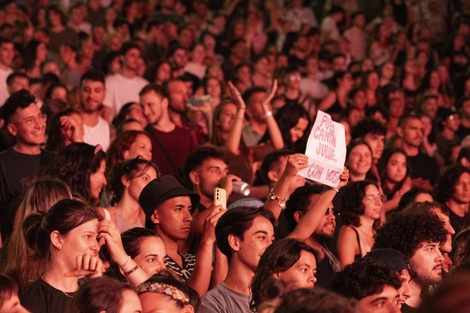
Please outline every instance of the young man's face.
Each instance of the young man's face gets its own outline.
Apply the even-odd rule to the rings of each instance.
[[[408,145],[414,147],[418,147],[421,145],[423,138],[423,134],[424,130],[422,121],[418,118],[409,118],[400,130],[400,135],[403,139],[404,142]]]
[[[385,285],[383,289],[380,293],[365,297],[359,301],[359,305],[362,313],[399,313],[400,311],[398,307],[399,296],[397,290],[393,287],[389,285]]]
[[[433,242],[423,242],[419,248],[416,251],[409,261],[411,270],[415,272],[417,276],[412,280],[416,283],[421,286],[423,286],[440,282],[442,278],[442,264],[444,259],[439,249],[440,244]]]
[[[468,204],[470,201],[470,174],[465,172],[463,173],[462,173],[454,187],[454,190],[452,195],[452,199],[458,203],[461,204]]]
[[[166,237],[174,241],[183,240],[187,239],[190,231],[192,218],[190,211],[192,206],[191,200],[189,196],[178,196],[168,199],[161,204],[160,204],[151,217],[151,220],[156,224],[159,235]]]
[[[45,116],[39,109],[35,103],[31,103],[29,106],[23,109],[19,107],[11,118],[11,120],[8,125],[8,129],[11,134],[16,137],[17,142],[27,145],[31,146],[35,146],[43,144],[45,140],[45,136],[46,120]]]
[[[262,216],[257,216],[253,221],[252,226],[243,233],[243,239],[236,237],[238,244],[236,250],[238,257],[238,259],[254,272],[259,262],[261,256],[269,245],[274,241],[274,228],[271,222],[266,218]]]
[[[186,102],[188,98],[188,89],[186,85],[183,81],[176,80],[168,83],[168,96],[170,108],[174,111],[181,113],[186,113]]]
[[[399,278],[402,284],[400,288],[397,290],[399,295],[398,307],[401,309],[402,305],[406,302],[407,299],[411,297],[411,293],[409,284],[411,280],[411,277],[408,270],[407,269],[403,269],[399,274]]]
[[[330,203],[329,207],[325,214],[320,221],[320,222],[314,232],[314,235],[320,237],[329,239],[332,238],[335,230],[336,224],[336,218],[334,214],[333,203]],[[312,194],[314,195],[310,195],[310,204],[315,203],[318,199],[320,195],[318,194]]]
[[[15,44],[7,42],[9,43],[3,43],[0,47],[0,64],[2,64],[6,66],[10,66],[13,62],[13,61],[15,54],[15,50],[14,45]]]
[[[372,156],[374,161],[378,161],[380,158],[384,149],[384,145],[385,137],[384,135],[378,134],[369,133],[364,136],[364,139],[372,150]]]
[[[106,94],[106,90],[104,85],[101,81],[85,80],[81,83],[80,93],[81,105],[83,110],[88,113],[95,112],[99,110],[101,106]]]
[[[226,177],[228,173],[228,167],[226,163],[221,159],[214,158],[210,158],[203,161],[203,163],[194,170],[194,174],[190,174],[192,178],[192,181],[199,193],[200,193],[209,198],[212,198],[214,194],[214,190],[217,186],[222,178]]]
[[[153,90],[148,92],[140,97],[140,104],[142,108],[143,113],[149,125],[157,125],[163,117],[165,112],[168,108],[168,100],[165,98],[163,98],[154,91]]]

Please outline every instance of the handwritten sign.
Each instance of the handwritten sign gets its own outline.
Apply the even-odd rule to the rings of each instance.
[[[309,157],[309,167],[298,172],[298,175],[302,176],[308,179],[313,180],[332,187],[337,187],[341,173],[343,172],[346,155],[346,146],[344,125],[333,121],[329,115],[319,110],[317,116],[309,137],[305,154]]]

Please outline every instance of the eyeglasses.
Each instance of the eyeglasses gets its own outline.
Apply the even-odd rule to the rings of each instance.
[[[47,121],[47,115],[43,113],[39,113],[36,117],[31,117],[24,120],[23,121],[11,122],[9,123],[15,124],[22,123],[28,125],[26,126],[31,126],[37,124]]]
[[[301,76],[299,75],[291,75],[289,76],[290,80],[301,80]]]
[[[369,201],[375,200],[373,201],[380,200],[381,202],[385,202],[386,200],[386,196],[382,194],[377,194],[379,195],[365,195],[364,199],[365,199]]]

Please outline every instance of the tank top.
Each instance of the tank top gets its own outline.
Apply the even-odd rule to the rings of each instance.
[[[115,213],[116,219],[116,226],[120,233],[122,233],[127,230],[136,227],[144,227],[139,218],[136,223],[130,223],[126,220],[119,214],[117,210],[116,211],[113,207],[109,207],[111,208],[105,209],[103,208],[105,215],[106,220],[111,220],[111,216],[109,212],[108,213],[108,209],[113,211]]]

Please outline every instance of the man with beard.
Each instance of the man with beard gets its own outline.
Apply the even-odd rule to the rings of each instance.
[[[108,122],[100,116],[101,107],[106,94],[105,81],[105,76],[101,71],[92,69],[85,73],[80,80],[80,88],[79,92],[81,109],[80,115],[83,121],[84,133],[84,142],[94,146],[100,144],[106,152],[110,144],[110,127]],[[71,126],[75,128],[80,126]]]
[[[326,244],[332,239],[336,225],[336,219],[332,203],[330,203],[326,212],[321,219],[312,236],[305,240],[306,243],[318,251],[320,257],[320,261],[317,266],[317,271],[316,276],[317,280],[316,285],[329,289],[335,273],[339,272],[342,268],[341,264],[335,256],[329,249]],[[324,186],[318,185],[306,185],[296,189],[292,194],[286,204],[286,208],[284,212],[290,231],[293,231],[300,219],[304,216],[311,205],[317,201],[324,189]]]
[[[411,272],[415,272],[410,282],[410,287],[411,295],[402,306],[402,312],[416,312],[422,301],[430,285],[439,283],[442,279],[442,270],[444,258],[439,248],[446,242],[446,237],[448,232],[445,228],[444,224],[436,214],[431,212],[424,212],[411,215],[399,213],[396,216],[377,231],[375,242],[374,249],[391,248],[398,250],[408,258]]]
[[[449,214],[450,222],[456,233],[460,232],[462,230],[466,216],[468,212],[470,201],[470,169],[467,168],[461,165],[456,165],[451,167],[450,167],[443,172],[439,178],[435,190],[435,200],[445,205],[450,209]]]
[[[398,125],[397,133],[401,141],[402,148],[405,152],[407,156],[407,160],[411,167],[410,175],[413,186],[418,186],[432,191],[432,187],[439,173],[439,168],[435,159],[420,151],[420,148],[423,141],[423,135],[424,131],[423,124],[419,116],[409,114],[411,115],[406,115],[401,118]]]

